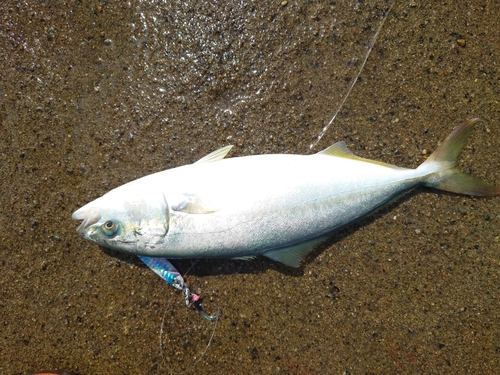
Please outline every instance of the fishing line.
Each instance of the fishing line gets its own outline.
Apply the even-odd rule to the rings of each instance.
[[[198,358],[195,357],[195,362],[190,365],[187,369],[181,372],[175,371],[175,374],[179,375],[181,374],[185,374],[193,370],[198,363],[202,360],[211,344],[213,340],[217,326],[218,320],[218,316],[215,320],[208,320],[214,324],[213,329],[207,344],[203,350]],[[167,363],[163,354],[163,331],[167,309],[165,309],[162,317],[162,321],[160,327],[159,343],[160,355],[164,365],[167,368],[171,367]],[[191,263],[191,265],[188,270],[184,273],[183,277],[185,277],[195,265],[199,261],[197,260]],[[189,328],[186,332],[189,333]],[[169,373],[173,373],[171,370]]]
[[[383,26],[390,13],[396,0],[392,0],[369,45],[368,50],[362,63],[356,75],[354,80],[352,80],[339,106],[326,126],[324,126],[317,138],[314,142],[310,144],[309,149],[314,148],[327,132],[339,113],[353,89],[358,79],[363,71],[367,61]],[[195,367],[204,357],[213,340],[217,326],[218,319],[214,319],[213,329],[207,344],[198,358],[194,357],[195,361],[185,370],[181,372],[175,371],[176,374],[185,374],[192,371]],[[168,365],[164,355],[163,354],[164,349],[163,344],[163,331],[165,324],[165,320],[167,309],[165,309],[160,327],[159,344],[160,353],[164,366],[167,368],[172,367]],[[191,265],[186,274],[193,268],[196,262]]]
[[[320,141],[331,125],[335,119],[342,108],[345,102],[349,96],[356,83],[362,72],[372,50],[374,46],[380,32],[396,0],[393,0],[390,5],[388,10],[384,16],[369,46],[369,48],[364,60],[355,78],[351,83],[339,106],[335,112],[333,116],[329,122],[322,130],[316,140],[309,146],[309,150],[316,146],[316,144]]]
[[[204,349],[201,353],[199,357],[185,370],[181,372],[175,371],[169,371],[170,374],[174,373],[178,375],[181,374],[185,374],[193,370],[195,367],[204,357],[213,340],[215,333],[217,327],[218,319],[213,320],[213,329],[207,344]],[[160,351],[160,355],[164,365],[166,369],[167,368],[172,367],[168,365],[166,360],[163,354],[163,345],[162,341],[163,335],[163,329],[167,310],[166,308],[163,315],[161,324],[160,329],[159,341]]]

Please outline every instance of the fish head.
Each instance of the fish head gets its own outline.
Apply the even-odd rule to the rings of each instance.
[[[99,198],[83,206],[72,214],[73,219],[82,221],[77,231],[82,237],[107,248],[138,255],[154,255],[155,251],[162,245],[168,232],[169,226],[169,207],[163,193],[134,186],[124,186],[113,190]]]

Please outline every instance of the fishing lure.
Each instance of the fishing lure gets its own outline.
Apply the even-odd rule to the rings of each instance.
[[[138,257],[154,272],[163,279],[170,285],[177,289],[182,291],[185,299],[186,305],[187,306],[193,305],[202,317],[210,321],[216,321],[221,315],[221,311],[219,307],[214,304],[217,309],[217,313],[210,315],[204,311],[201,302],[200,296],[191,292],[190,289],[177,269],[165,258],[157,258],[142,256]]]

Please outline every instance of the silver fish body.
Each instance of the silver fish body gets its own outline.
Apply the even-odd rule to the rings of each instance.
[[[317,244],[338,228],[344,226],[369,213],[391,200],[419,185],[425,185],[466,194],[486,196],[500,194],[499,189],[454,169],[454,163],[476,120],[470,120],[459,127],[428,160],[416,169],[406,169],[357,157],[348,151],[344,143],[340,142],[317,154],[311,155],[268,155],[248,156],[224,159],[230,147],[219,150],[195,163],[153,174],[120,186],[76,211],[72,218],[83,221],[78,230],[82,236],[103,246],[139,255],[170,258],[212,258],[216,257],[243,258],[263,255],[291,266],[298,266],[302,258]]]

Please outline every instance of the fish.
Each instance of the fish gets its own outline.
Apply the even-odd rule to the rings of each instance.
[[[82,221],[77,230],[82,237],[107,248],[146,257],[160,257],[169,259],[190,258],[223,258],[250,259],[260,255],[293,267],[299,267],[302,260],[315,246],[329,238],[335,231],[371,213],[415,188],[422,186],[464,195],[487,197],[500,195],[500,188],[471,175],[460,172],[455,166],[461,152],[479,119],[472,118],[459,125],[425,161],[415,169],[404,168],[354,155],[342,140],[324,150],[311,155],[281,154],[256,155],[226,158],[232,146],[227,146],[213,152],[194,163],[151,174],[120,186],[78,209],[72,215],[73,219]]]

